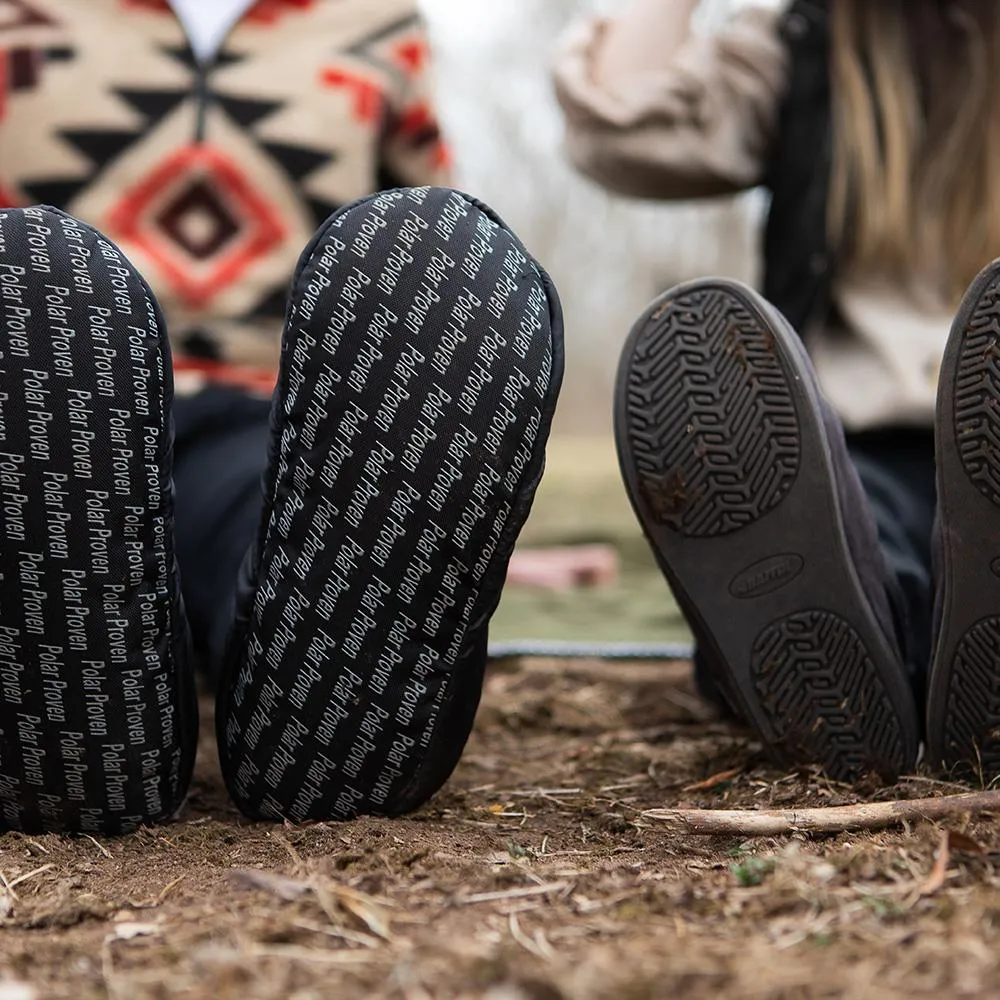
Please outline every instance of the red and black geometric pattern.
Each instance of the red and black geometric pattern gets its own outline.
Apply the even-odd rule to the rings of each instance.
[[[52,49],[43,49],[27,46],[8,46],[7,43],[18,29],[50,27],[53,23],[47,15],[23,0],[0,0],[0,121],[4,117],[9,95],[30,89],[37,85],[44,63],[47,59],[68,58],[72,54],[70,50]]]
[[[282,221],[271,205],[257,193],[248,178],[225,153],[204,143],[177,151],[123,196],[110,214],[111,230],[126,243],[144,249],[188,306],[199,308],[209,305],[215,293],[236,280],[253,261],[267,252],[286,235]]]

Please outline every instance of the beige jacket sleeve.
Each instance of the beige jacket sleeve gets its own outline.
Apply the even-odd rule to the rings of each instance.
[[[763,180],[776,127],[777,108],[787,82],[788,55],[778,32],[779,12],[750,7],[732,18],[711,37],[689,37],[667,65],[620,80],[595,81],[593,64],[609,22],[598,18],[575,24],[561,40],[556,52],[555,87],[566,121],[565,149],[578,169],[609,189],[628,195],[662,199],[696,198],[733,192],[755,186]]]

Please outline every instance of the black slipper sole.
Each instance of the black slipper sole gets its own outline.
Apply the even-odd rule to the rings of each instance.
[[[936,450],[941,556],[939,574],[940,625],[933,654],[928,699],[928,755],[931,765],[988,783],[1000,773],[1000,264],[998,260],[985,269],[970,287],[957,314],[942,362],[937,403]]]
[[[273,415],[273,446],[264,486],[267,512],[242,595],[217,710],[221,763],[232,797],[248,816],[293,820],[347,818],[363,812],[395,814],[415,807],[441,786],[457,760],[473,722],[485,664],[485,626],[498,601],[507,562],[541,474],[544,448],[562,372],[561,329],[555,292],[515,237],[485,208],[454,191],[421,189],[383,193],[342,210],[324,226],[302,257],[292,291]]]
[[[119,832],[169,817],[185,794],[193,762],[197,717],[172,545],[169,426],[170,363],[163,322],[150,290],[117,249],[101,234],[52,208],[0,212],[0,668],[0,823],[17,829]]]
[[[797,338],[750,289],[721,279],[684,284],[656,300],[636,324],[624,349],[616,387],[615,430],[622,471],[634,510],[680,605],[721,676],[716,677],[736,711],[757,730],[770,756],[785,764],[817,762],[834,778],[854,778],[872,771],[891,777],[913,765],[918,742],[915,712],[902,669],[881,630],[859,582],[844,535],[828,445],[814,389],[802,371]]]

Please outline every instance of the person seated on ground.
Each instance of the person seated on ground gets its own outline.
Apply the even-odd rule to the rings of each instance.
[[[186,794],[196,746],[197,712],[190,645],[217,689],[216,721],[223,776],[235,802],[249,817],[300,820],[403,813],[428,799],[454,768],[472,726],[485,666],[487,627],[542,469],[544,448],[562,375],[562,327],[557,292],[517,238],[487,206],[446,187],[447,161],[427,92],[428,46],[412,0],[18,0],[5,20],[0,79],[0,416],[0,826],[25,829],[117,832],[170,817]]]
[[[786,763],[820,762],[833,777],[850,778],[872,771],[891,776],[913,769],[924,736],[929,764],[989,781],[1000,774],[1000,549],[1000,400],[996,366],[1000,265],[983,266],[1000,253],[1000,177],[994,161],[1000,126],[988,70],[1000,60],[1000,8],[988,0],[797,0],[779,11],[753,6],[734,15],[715,35],[695,36],[689,27],[697,0],[632,0],[617,17],[583,20],[564,37],[557,60],[556,87],[566,116],[568,154],[581,170],[614,191],[655,199],[701,198],[765,185],[771,196],[764,242],[764,295],[714,277],[673,288],[643,312],[624,347],[615,402],[616,439],[632,503],[697,641],[696,675],[703,690],[755,727],[766,748]]]

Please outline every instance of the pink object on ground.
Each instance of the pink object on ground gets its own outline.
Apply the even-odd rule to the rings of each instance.
[[[506,578],[508,585],[532,587],[551,590],[568,590],[577,587],[588,587],[605,585],[617,581],[619,574],[619,557],[613,545],[591,544],[518,550],[512,555]]]

